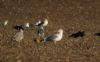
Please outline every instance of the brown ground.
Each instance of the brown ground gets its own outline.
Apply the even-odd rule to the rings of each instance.
[[[99,32],[100,32],[100,0],[0,0],[0,21],[2,22],[6,20],[9,20],[9,24],[5,28],[1,27],[0,28],[0,62],[100,62],[100,37],[94,36],[94,33]],[[48,17],[49,23],[49,25],[45,28],[47,29],[46,32],[47,35],[52,33],[56,30],[60,28],[63,28],[64,30],[64,38],[55,45],[52,43],[45,44],[43,43],[37,43],[33,42],[33,38],[35,37],[34,30],[25,30],[25,38],[21,43],[21,47],[18,47],[18,43],[14,41],[11,41],[11,38],[14,32],[14,29],[11,27],[17,24],[19,24],[27,22],[35,22],[35,20],[37,20]],[[68,37],[71,33],[79,31],[79,30],[83,30],[87,33],[86,34],[83,38],[70,38]]]

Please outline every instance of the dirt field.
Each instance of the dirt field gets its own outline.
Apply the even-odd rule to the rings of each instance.
[[[6,20],[9,20],[9,24],[5,27],[0,27],[0,62],[100,62],[100,37],[94,35],[95,33],[100,32],[100,0],[0,0],[0,22],[2,22]],[[46,28],[46,35],[49,35],[56,31],[56,30],[60,28],[64,29],[64,38],[55,45],[53,42],[47,44],[43,43],[35,43],[32,39],[36,36],[34,28],[33,30],[29,29],[24,31],[25,38],[21,43],[21,47],[18,47],[18,43],[14,41],[11,41],[11,39],[15,31],[13,28],[14,25],[19,24],[25,23],[27,22],[34,23],[34,22],[44,18],[48,18],[49,22],[49,24]],[[76,38],[71,38],[67,36],[71,35],[73,32],[77,32],[78,31],[85,31],[85,36],[81,38],[82,37]]]

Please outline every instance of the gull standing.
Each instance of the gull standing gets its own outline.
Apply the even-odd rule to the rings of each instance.
[[[40,28],[39,26],[38,32],[37,32],[39,37],[42,38],[44,38],[44,29],[42,25]]]
[[[38,28],[38,29],[37,33],[40,38],[43,38],[44,36],[44,30],[45,32],[44,27],[46,27],[48,24],[48,20],[46,18],[44,21],[40,21],[40,20],[35,24]]]
[[[56,42],[61,40],[63,37],[63,29],[59,29],[55,34],[49,36],[44,39],[44,42],[53,41],[54,41],[55,45],[56,43]]]
[[[45,21],[40,21],[40,20],[34,25],[38,26],[43,26],[44,27],[48,25],[48,19],[43,20]]]

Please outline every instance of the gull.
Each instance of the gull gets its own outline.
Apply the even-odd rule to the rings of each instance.
[[[41,22],[39,19],[38,23],[37,21],[35,25],[38,26]]]
[[[28,23],[24,23],[26,24],[19,25],[15,25],[13,28],[17,30],[29,28],[30,26],[30,24]]]
[[[30,26],[30,22],[29,24],[28,22],[23,25],[27,28],[31,27]]]
[[[40,28],[39,26],[37,33],[40,38],[44,38],[44,29],[42,25]]]
[[[63,37],[63,29],[59,29],[56,33],[45,38],[44,37],[44,42],[53,41],[54,41],[55,45],[56,43],[56,42],[61,40]]]
[[[28,23],[25,23],[21,25],[20,26],[25,29],[29,28],[30,27],[30,23],[26,22]]]
[[[43,26],[44,27],[48,25],[48,20],[46,19],[43,21],[40,20],[34,25],[39,26]]]
[[[48,19],[45,19],[43,25],[43,26],[47,26],[48,24]]]
[[[20,43],[24,37],[23,30],[24,29],[20,29],[14,36],[14,40],[15,40]]]
[[[37,33],[40,38],[43,38],[44,37],[44,33],[45,29],[44,31],[45,26],[49,25],[48,24],[48,20],[46,18],[44,21],[40,21],[40,20],[35,24],[37,27]]]
[[[8,23],[8,20],[4,21],[4,25],[5,27]]]

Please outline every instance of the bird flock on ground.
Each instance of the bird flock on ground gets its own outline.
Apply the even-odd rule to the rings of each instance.
[[[14,40],[20,43],[24,38],[24,30],[31,27],[31,26],[35,26],[37,30],[36,33],[37,31],[37,35],[39,39],[42,39],[38,41],[40,41],[43,40],[41,41],[45,43],[51,41],[53,41],[56,45],[56,42],[61,40],[63,37],[63,29],[59,28],[61,29],[57,29],[59,30],[53,34],[46,36],[45,35],[45,28],[48,24],[48,19],[45,19],[41,21],[42,20],[40,20],[33,24],[29,23],[26,23],[21,25],[17,25],[13,27],[13,28],[17,30],[17,31],[13,37],[13,41]],[[5,27],[6,25],[7,27],[8,21],[9,20],[4,21],[3,25],[2,23],[2,25]],[[37,41],[37,40],[36,39],[36,41]]]
[[[56,42],[62,40],[63,36],[63,29],[59,28],[61,29],[57,29],[59,30],[57,31],[53,34],[46,36],[45,35],[45,28],[48,24],[48,19],[45,19],[41,21],[40,19],[38,22],[37,22],[33,24],[29,23],[21,24],[23,25],[18,25],[14,26],[14,29],[18,30],[13,37],[13,41],[14,40],[20,43],[24,38],[24,29],[28,28],[32,26],[36,26],[37,28],[37,35],[39,39],[43,39],[42,40],[44,43],[51,41],[55,42],[53,43],[56,44]],[[73,33],[70,35],[68,36],[71,37],[75,37],[73,38],[81,37],[85,36],[85,31],[79,31],[75,33]],[[1,24],[0,25],[7,26],[8,22],[8,20],[5,21]],[[100,36],[100,33],[95,33],[96,36]],[[39,41],[40,41],[40,40],[39,40]]]

